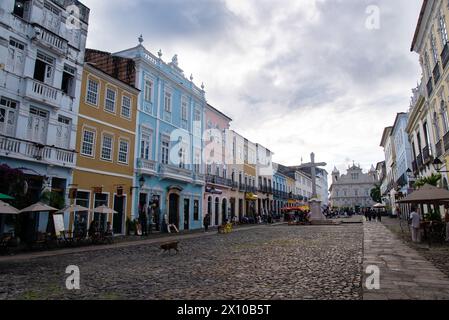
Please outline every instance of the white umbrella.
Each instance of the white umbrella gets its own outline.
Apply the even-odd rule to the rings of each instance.
[[[385,205],[384,205],[380,203],[376,203],[376,204],[372,206],[375,208],[385,208]]]
[[[38,202],[24,209],[20,210],[20,213],[31,212],[41,212],[54,211],[58,211],[58,209],[52,207],[45,204],[41,202]]]
[[[101,206],[100,206],[94,209],[93,212],[107,214],[112,214],[110,213],[114,214],[118,212],[104,205],[103,205]]]
[[[60,214],[69,213],[83,211],[92,211],[91,209],[78,205],[73,204],[69,206],[68,206],[61,210],[55,213]]]
[[[20,211],[7,203],[4,202],[0,200],[0,214],[10,214],[15,215],[20,213]]]

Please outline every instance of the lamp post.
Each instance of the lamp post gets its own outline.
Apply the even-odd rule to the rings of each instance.
[[[433,162],[434,169],[439,173],[448,173],[449,171],[442,171],[441,168],[443,164],[437,157]]]

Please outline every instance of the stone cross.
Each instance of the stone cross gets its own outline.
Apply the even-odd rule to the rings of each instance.
[[[326,166],[327,164],[323,162],[324,163],[316,163],[315,160],[315,155],[312,151],[311,156],[311,162],[309,163],[303,164],[299,167],[302,168],[311,168],[312,192],[312,198],[318,198],[316,187],[316,168],[319,167]]]

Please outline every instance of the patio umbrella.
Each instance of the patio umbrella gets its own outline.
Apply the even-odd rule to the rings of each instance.
[[[398,203],[421,203],[434,204],[439,203],[443,204],[449,202],[449,191],[444,189],[438,188],[428,184],[415,191],[403,199],[398,201]]]
[[[51,207],[41,202],[38,202],[24,209],[20,210],[20,213],[31,212],[41,212],[54,211],[58,211],[58,209]]]
[[[15,198],[8,195],[1,193],[0,194],[0,200],[12,200]]]
[[[4,202],[0,200],[0,214],[10,214],[14,215],[19,214],[19,210]]]
[[[104,205],[103,205],[101,206],[100,206],[94,209],[93,211],[96,213],[111,214],[111,213],[114,214],[118,212]]]
[[[380,203],[377,203],[373,205],[373,208],[385,208],[385,205]]]
[[[83,211],[93,211],[90,209],[79,205],[75,205],[73,204],[69,206],[68,206],[63,209],[56,212],[56,214],[60,214],[76,212]]]

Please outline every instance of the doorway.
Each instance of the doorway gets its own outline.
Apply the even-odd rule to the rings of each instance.
[[[216,198],[215,201],[215,214],[214,225],[218,226],[219,224],[219,209],[220,205],[219,202],[219,198]]]
[[[225,224],[228,217],[227,216],[227,201],[228,200],[224,199],[222,201],[222,224]]]
[[[190,212],[190,200],[188,199],[184,199],[184,230],[189,230]]]
[[[179,195],[172,193],[169,196],[169,224],[174,224],[179,230],[179,211],[178,213],[179,207]]]
[[[113,230],[114,234],[123,234],[123,222],[125,214],[125,196],[120,196],[114,195],[114,209],[116,212],[113,216]]]

